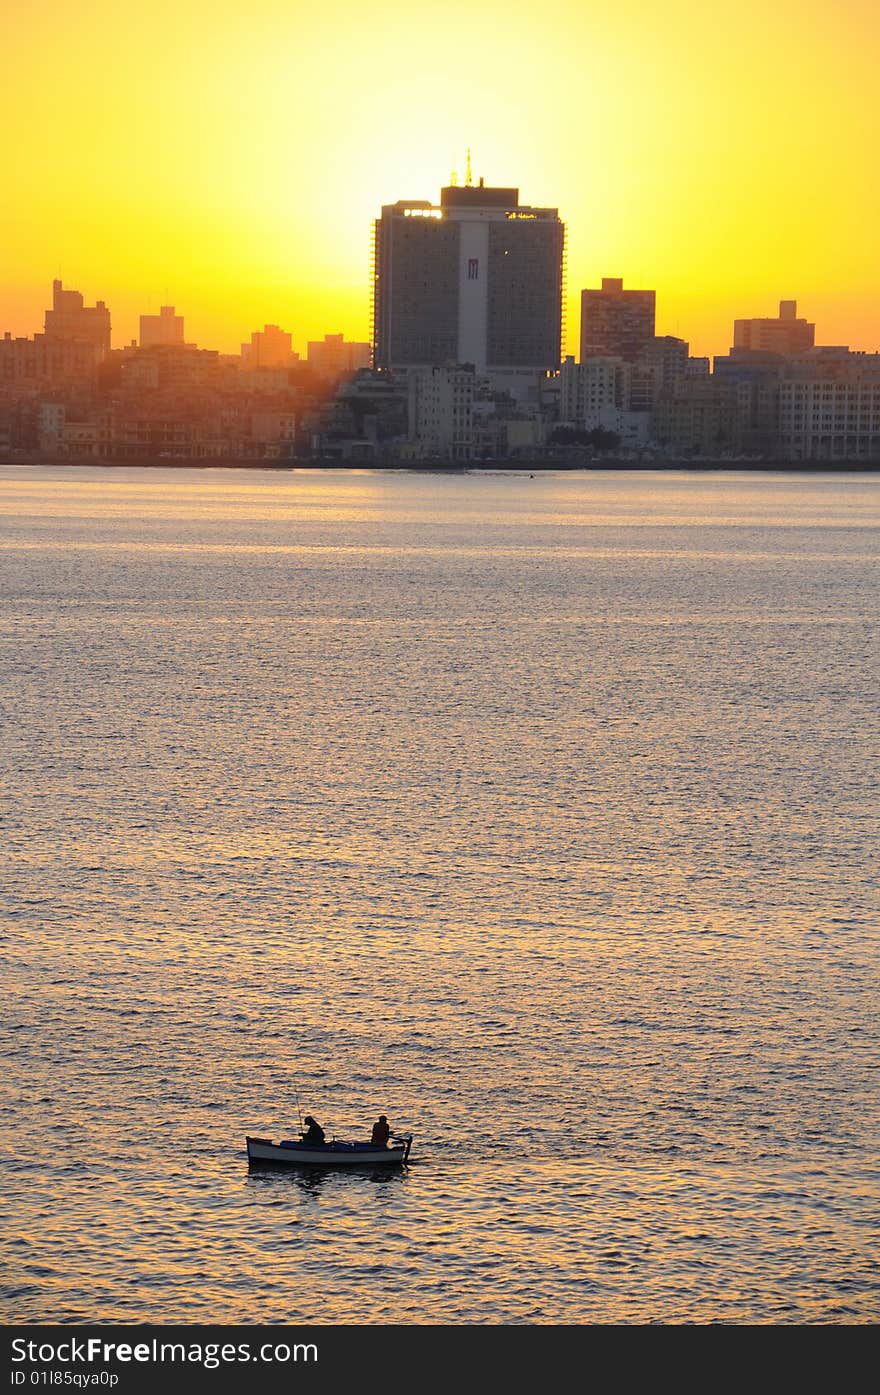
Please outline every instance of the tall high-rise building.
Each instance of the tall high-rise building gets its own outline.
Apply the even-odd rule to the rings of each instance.
[[[601,289],[584,289],[581,293],[580,361],[592,356],[615,356],[630,362],[634,361],[655,336],[655,290],[624,290],[622,278],[603,278]]]
[[[103,301],[98,301],[94,307],[85,307],[82,294],[77,291],[65,290],[61,280],[53,281],[53,306],[45,312],[44,332],[47,340],[89,343],[93,345],[98,359],[102,359],[110,352],[111,340],[111,327],[110,312]]]
[[[779,301],[779,318],[758,318],[735,320],[734,325],[734,348],[770,352],[787,355],[805,352],[814,346],[815,336],[815,325],[802,318],[797,318],[797,301]]]
[[[161,306],[159,315],[140,315],[140,346],[144,348],[160,345],[182,345],[184,341],[184,317],[175,315],[175,306]]]
[[[485,187],[482,183],[442,188],[439,207],[427,201],[401,201],[384,207],[375,224],[373,327],[374,367],[383,368],[441,365],[452,362],[472,364],[480,374],[509,371],[541,373],[558,369],[561,351],[564,229],[556,208],[520,207],[518,189]]]

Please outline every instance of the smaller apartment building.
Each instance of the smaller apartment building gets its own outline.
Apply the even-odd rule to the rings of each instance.
[[[785,379],[780,383],[779,434],[781,453],[788,460],[880,460],[880,369],[871,374],[839,380],[822,377],[812,380],[797,378]]]
[[[589,429],[599,425],[603,408],[625,408],[628,400],[630,369],[619,357],[594,356],[576,364],[572,356],[568,356],[563,363],[559,376],[559,418],[562,423]]]
[[[422,457],[436,457],[458,461],[471,460],[474,455],[474,415],[475,373],[472,366],[452,364],[440,367],[409,368],[406,373],[408,393],[408,416],[410,440]]]

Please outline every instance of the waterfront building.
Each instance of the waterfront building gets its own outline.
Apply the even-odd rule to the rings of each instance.
[[[651,439],[660,446],[708,457],[716,457],[735,450],[737,442],[737,403],[735,390],[709,379],[685,377],[679,381],[672,392],[659,396],[651,414]]]
[[[652,290],[624,290],[622,279],[604,277],[600,289],[583,289],[581,295],[580,361],[594,355],[616,357],[633,362],[654,338],[656,292]]]
[[[576,428],[593,429],[601,424],[601,415],[605,409],[624,409],[627,403],[629,395],[630,369],[621,358],[595,356],[578,363],[569,355],[563,363],[559,376],[559,421]]]
[[[647,444],[649,433],[650,417],[647,409],[631,406],[641,390],[638,385],[639,369],[620,358],[593,356],[577,364],[572,357],[567,357],[560,372],[559,423],[582,431],[602,431],[614,433],[626,448],[639,448]],[[650,374],[650,369],[642,369],[642,374]]]
[[[507,380],[513,390],[559,368],[562,336],[564,226],[556,209],[521,206],[517,188],[485,186],[482,180],[477,184],[442,188],[439,206],[426,201],[402,201],[384,206],[374,228],[373,319],[373,364],[382,370],[470,363],[477,374],[489,374],[497,381]]]
[[[789,367],[779,385],[779,441],[782,457],[787,460],[880,461],[880,354],[850,353],[843,349],[819,350]]]
[[[407,439],[407,385],[404,377],[366,368],[340,383],[332,397],[303,414],[301,424],[302,432],[310,437],[312,454],[318,457],[365,461],[388,460]]]
[[[779,304],[779,318],[756,318],[734,320],[734,348],[789,355],[805,352],[814,347],[815,325],[797,316],[797,301],[782,300]]]
[[[103,449],[104,423],[97,415],[83,420],[66,420],[61,433],[61,444],[65,453],[75,459],[90,458],[99,458],[105,453]]]
[[[66,418],[66,408],[64,403],[44,401],[40,401],[37,408],[37,418],[36,423],[39,448],[49,453],[58,451],[63,441]]]
[[[141,315],[139,340],[141,348],[147,348],[159,345],[184,345],[184,317],[175,315],[175,306],[162,306],[158,315]]]
[[[787,361],[781,354],[753,349],[733,348],[729,355],[715,355],[713,380],[718,386],[728,390],[736,404],[736,448],[745,454],[771,456],[779,451],[778,433],[780,396],[779,387]]]
[[[443,366],[422,366],[406,370],[407,390],[407,414],[410,440],[416,447],[414,456],[457,461],[472,460],[474,452],[474,430],[475,373],[472,366],[451,364]]]
[[[249,414],[249,439],[262,447],[284,444],[291,450],[296,437],[297,419],[295,413],[288,411],[254,411]]]

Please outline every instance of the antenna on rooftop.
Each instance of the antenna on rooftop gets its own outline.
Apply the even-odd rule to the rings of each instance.
[[[450,187],[456,187],[458,184],[458,174],[455,165],[455,159],[453,156],[453,165],[450,177]]]
[[[466,175],[466,179],[465,181],[466,187],[472,187],[472,176],[471,153],[470,146],[467,150]]]

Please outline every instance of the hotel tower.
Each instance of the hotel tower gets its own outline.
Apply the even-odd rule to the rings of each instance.
[[[473,365],[476,371],[503,380],[556,370],[559,366],[563,324],[563,274],[565,231],[556,208],[521,207],[517,188],[488,188],[480,183],[442,188],[439,207],[427,201],[402,201],[384,206],[375,224],[373,283],[373,355],[376,368],[393,369],[454,363]]]

